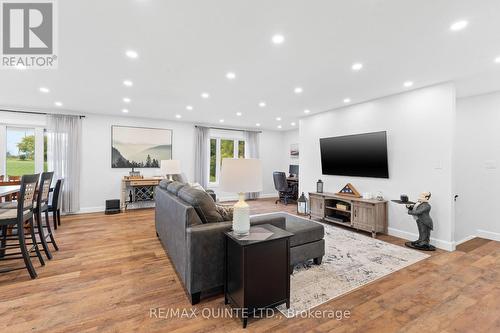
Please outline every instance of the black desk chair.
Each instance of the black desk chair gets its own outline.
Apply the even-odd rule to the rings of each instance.
[[[287,180],[286,174],[283,172],[273,172],[273,176],[274,184],[276,190],[279,194],[279,198],[280,199],[276,200],[276,204],[281,201],[282,202],[286,205],[287,205],[289,201],[293,201],[294,197],[295,190],[295,186],[290,186]]]

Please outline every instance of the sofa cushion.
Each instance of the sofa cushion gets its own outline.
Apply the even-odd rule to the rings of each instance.
[[[223,222],[224,220],[218,211],[215,203],[211,196],[207,193],[205,191],[190,187],[191,186],[184,186],[179,190],[178,194],[179,198],[183,200],[194,207],[200,218],[203,223]]]
[[[174,181],[167,185],[167,191],[175,195],[178,195],[180,189],[186,186],[186,184],[175,181]]]
[[[324,235],[324,228],[321,224],[294,216],[289,216],[286,221],[286,230],[294,234],[294,235],[290,240],[290,247],[301,245],[317,241],[323,239]]]
[[[171,183],[172,183],[172,181],[167,179],[163,179],[165,180],[161,180],[159,184],[159,187],[163,189],[167,190],[168,185]]]

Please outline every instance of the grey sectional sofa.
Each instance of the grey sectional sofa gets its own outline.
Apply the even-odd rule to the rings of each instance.
[[[158,186],[156,190],[155,223],[157,234],[176,270],[193,304],[199,303],[201,292],[217,290],[223,286],[224,258],[224,232],[231,230],[233,222],[203,223],[198,207],[182,199],[191,200],[190,197],[183,196],[179,197],[175,190],[170,191],[162,186]],[[291,241],[291,265],[313,258],[316,264],[320,264],[324,254],[323,225],[284,213],[274,213],[252,216],[251,225],[264,224],[268,223],[280,228],[286,229],[295,234]]]

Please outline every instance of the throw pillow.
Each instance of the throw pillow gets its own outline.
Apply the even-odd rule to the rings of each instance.
[[[205,223],[223,222],[224,220],[217,210],[216,205],[214,201],[211,196],[204,191],[189,186],[185,186],[180,189],[178,196],[183,200],[194,207],[202,222]]]
[[[175,181],[172,181],[167,187],[167,191],[168,191],[173,194],[178,195],[178,193],[180,190],[182,188],[186,186],[186,184]]]
[[[167,190],[168,185],[172,182],[172,181],[165,179],[163,180],[161,180],[159,184],[159,187],[163,189]]]
[[[216,204],[216,208],[219,213],[222,217],[224,221],[232,221],[233,219],[234,208],[232,206],[228,206],[219,204]]]

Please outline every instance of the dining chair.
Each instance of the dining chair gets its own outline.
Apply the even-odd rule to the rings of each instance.
[[[52,202],[49,204],[48,209],[49,212],[52,212],[53,218],[54,229],[57,229],[58,225],[61,225],[61,220],[60,215],[61,211],[61,207],[62,191],[64,183],[64,179],[58,179],[54,188],[53,194],[52,197]]]
[[[54,238],[54,237],[50,223],[49,214],[49,197],[50,187],[52,182],[53,176],[53,172],[44,172],[41,176],[40,180],[38,193],[36,201],[36,205],[34,209],[35,219],[40,240],[43,249],[48,259],[52,259],[52,255],[49,250],[48,243],[52,244],[55,250],[58,251],[59,249]],[[42,215],[44,215],[45,219],[45,225],[43,222]],[[46,239],[49,238],[49,241]]]
[[[21,183],[18,202],[17,209],[0,209],[0,223],[2,234],[0,240],[0,260],[10,260],[23,259],[26,267],[20,268],[11,268],[0,271],[1,272],[8,272],[21,269],[26,268],[31,278],[35,279],[37,274],[31,261],[31,252],[34,250],[42,266],[45,264],[38,246],[35,234],[33,221],[34,217],[33,212],[35,201],[35,195],[39,178],[39,174],[33,175],[24,175],[21,179]],[[8,236],[8,227],[14,227],[17,231],[15,236]],[[13,239],[17,240],[17,244],[12,245],[8,244],[8,239]],[[20,252],[9,252],[9,249],[19,248]],[[25,233],[25,229],[29,229],[29,239]],[[27,238],[32,242],[27,243]],[[28,250],[28,245],[31,246]]]

